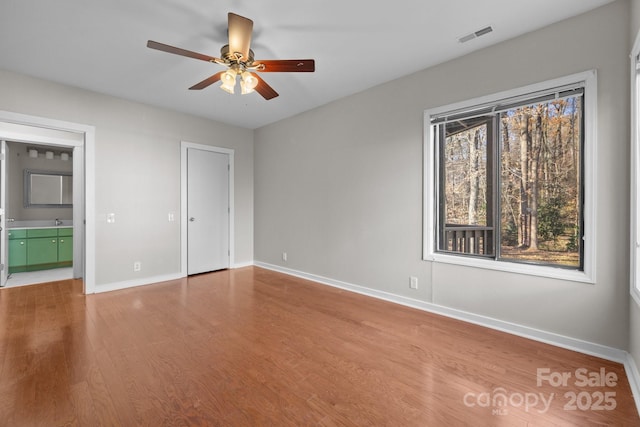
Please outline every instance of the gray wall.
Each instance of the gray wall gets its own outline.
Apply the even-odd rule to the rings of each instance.
[[[636,366],[640,367],[640,308],[634,299],[630,299],[630,316],[629,351],[635,362]],[[638,33],[640,30],[640,0],[631,0],[631,15],[630,47],[632,47]]]
[[[0,70],[0,109],[25,114],[95,126],[95,177],[96,218],[86,218],[96,223],[96,288],[113,283],[143,281],[148,278],[176,275],[180,274],[180,141],[186,141],[235,149],[235,263],[247,263],[253,260],[253,135],[252,131],[136,103]],[[116,213],[116,223],[106,224],[106,213]],[[133,261],[142,261],[142,271],[133,273]],[[168,222],[169,212],[176,213],[176,222]]]
[[[628,70],[629,34],[629,2],[621,0],[594,11],[335,102],[255,131],[255,260],[462,310],[616,348],[627,348],[629,340],[628,234],[629,76]],[[423,111],[427,109],[591,69],[598,69],[597,234],[597,283],[593,285],[422,261],[422,171]],[[409,276],[417,276],[421,287],[416,291],[409,289]],[[282,251],[288,252],[288,262],[282,262]]]

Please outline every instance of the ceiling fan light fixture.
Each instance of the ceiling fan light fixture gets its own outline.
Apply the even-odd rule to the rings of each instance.
[[[221,75],[221,79],[222,83],[221,85],[221,89],[231,94],[235,93],[234,92],[234,88],[236,83],[236,77],[237,73],[234,69],[230,68]]]
[[[240,87],[241,85],[241,94],[248,94],[254,92],[255,87],[258,85],[258,79],[254,75],[249,72],[243,72],[241,76]]]

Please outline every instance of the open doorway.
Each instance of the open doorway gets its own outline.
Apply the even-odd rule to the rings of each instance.
[[[95,127],[81,124],[4,111],[0,111],[0,141],[9,141],[26,144],[35,144],[44,146],[50,151],[70,149],[73,166],[72,199],[73,208],[72,215],[73,224],[72,249],[73,257],[72,266],[73,278],[83,278],[83,293],[95,293],[95,224],[86,222],[86,217],[95,217],[95,198],[92,192],[95,184],[94,161]],[[8,233],[6,209],[6,192],[3,188],[3,195],[0,208],[0,263],[6,267],[8,263]],[[6,169],[5,155],[0,157],[2,164],[0,178]],[[8,268],[2,270],[3,281],[7,276]],[[0,180],[0,190],[7,180]]]
[[[7,236],[8,240],[6,245],[8,274],[4,287],[13,287],[69,279],[73,277],[73,147],[42,145],[31,143],[6,141],[5,152],[5,168],[2,177],[5,183],[5,203]]]

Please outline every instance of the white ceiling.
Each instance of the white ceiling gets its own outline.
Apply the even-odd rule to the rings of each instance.
[[[398,0],[390,1],[350,0],[274,0],[270,1],[248,0],[3,0],[0,4],[0,68],[140,102],[196,115],[239,126],[254,129],[366,89],[601,6],[613,0]],[[218,65],[149,49],[145,45],[149,39],[216,57],[220,57],[220,46],[226,44],[227,12],[233,12],[254,20],[253,47],[256,59],[316,59],[316,73],[266,73],[261,75],[281,96],[267,102],[258,94],[230,95],[217,88],[218,84],[200,91],[189,91],[188,87],[223,69]],[[489,25],[495,29],[492,33],[463,44],[457,39]]]

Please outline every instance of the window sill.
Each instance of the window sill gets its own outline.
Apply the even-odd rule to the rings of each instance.
[[[584,271],[571,270],[558,267],[532,265],[520,263],[493,260],[452,255],[437,253],[433,253],[424,258],[427,261],[471,267],[534,276],[591,284],[595,284],[595,279]]]

